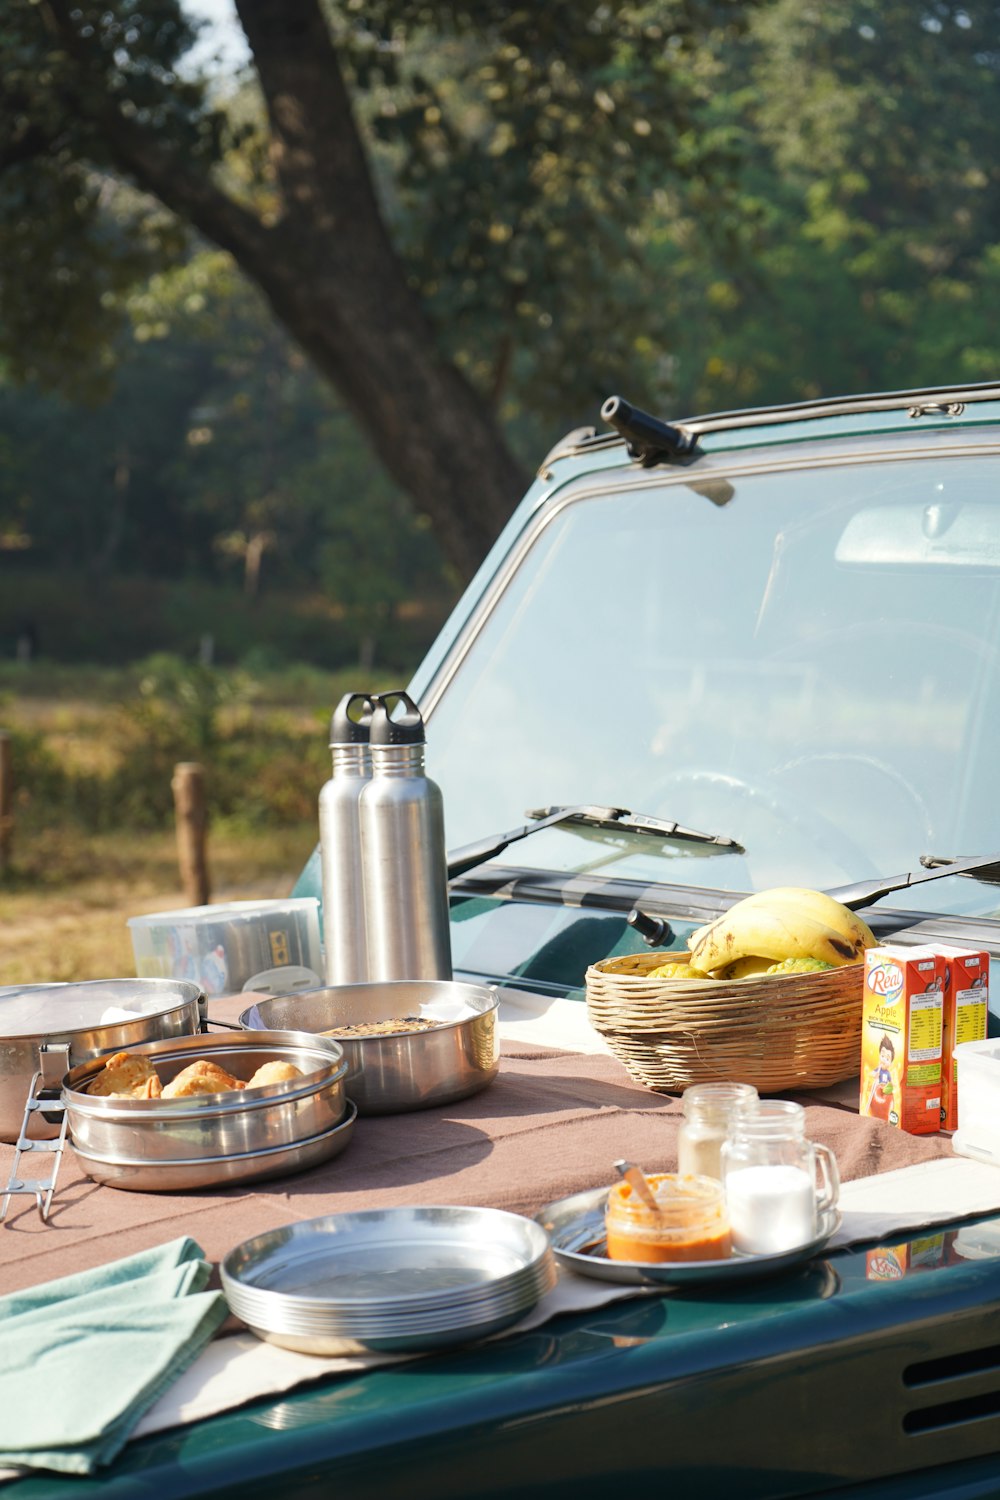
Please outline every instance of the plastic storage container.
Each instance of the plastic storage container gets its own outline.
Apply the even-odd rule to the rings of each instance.
[[[322,974],[318,900],[314,896],[279,900],[249,901],[196,907],[149,914],[128,920],[138,976],[186,979],[198,984],[206,995],[240,992],[248,979],[265,971],[286,966],[301,966]]]
[[[1000,1037],[955,1044],[953,1053],[957,1068],[958,1126],[952,1137],[952,1148],[960,1154],[1000,1164]]]

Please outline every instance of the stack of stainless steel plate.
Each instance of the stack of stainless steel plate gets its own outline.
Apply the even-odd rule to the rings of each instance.
[[[306,1353],[329,1355],[369,1351],[417,1352],[481,1338],[519,1320],[555,1285],[556,1269],[546,1233],[536,1222],[502,1210],[440,1206],[384,1209],[330,1215],[278,1229],[244,1242],[226,1256],[221,1267],[222,1284],[232,1311],[263,1340]]]

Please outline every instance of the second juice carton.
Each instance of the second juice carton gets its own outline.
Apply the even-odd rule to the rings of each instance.
[[[884,945],[866,951],[862,1022],[860,1114],[883,1119],[911,1134],[937,1133],[941,1122],[942,1064],[946,960],[936,949],[926,946],[911,947]]]
[[[990,958],[987,951],[935,945],[945,962],[945,980],[943,1022],[943,1048],[940,1129],[953,1133],[958,1127],[957,1064],[953,1051],[956,1044],[968,1041],[982,1041],[987,1035]]]

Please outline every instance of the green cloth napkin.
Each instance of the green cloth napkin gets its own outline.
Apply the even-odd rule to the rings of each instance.
[[[141,1416],[198,1355],[228,1315],[223,1292],[204,1292],[212,1270],[197,1243],[183,1237],[103,1266],[0,1298],[0,1464],[90,1474],[116,1457]]]

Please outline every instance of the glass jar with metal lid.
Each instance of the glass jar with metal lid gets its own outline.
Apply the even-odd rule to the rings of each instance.
[[[712,1082],[688,1086],[682,1097],[683,1118],[678,1135],[678,1171],[682,1174],[696,1174],[722,1179],[721,1148],[729,1133],[731,1125],[738,1112],[756,1107],[759,1095],[754,1085],[734,1082]]]

